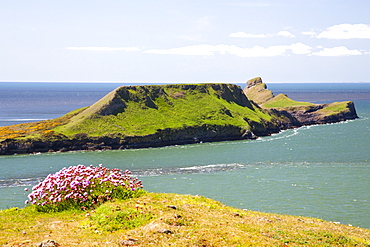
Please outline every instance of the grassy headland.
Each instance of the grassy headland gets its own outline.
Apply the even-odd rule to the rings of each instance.
[[[329,104],[315,104],[295,101],[282,94],[276,96],[266,87],[261,78],[256,78],[247,82],[247,86],[243,91],[239,86],[231,84],[175,84],[120,87],[111,92],[91,106],[73,111],[59,118],[39,122],[0,127],[0,154],[78,150],[116,149],[125,148],[151,147],[207,141],[217,141],[247,139],[251,139],[276,133],[283,129],[299,127],[305,125],[331,123],[357,118],[353,102],[340,102]]]
[[[267,120],[271,120],[271,116],[251,104],[246,99],[238,101],[237,95],[232,95],[238,93],[238,87],[234,85],[218,84],[196,84],[192,85],[176,85],[121,87],[112,92],[102,99],[71,119],[67,124],[58,127],[54,129],[55,132],[70,136],[80,133],[86,133],[90,136],[99,136],[108,134],[141,135],[147,135],[155,133],[160,129],[179,129],[190,126],[211,125],[234,125],[246,130],[250,128],[246,119],[251,119],[258,122],[262,119]]]
[[[242,210],[226,206],[216,201],[199,196],[171,194],[148,193],[138,198],[108,202],[91,211],[65,211],[57,213],[38,213],[32,205],[22,209],[14,208],[0,211],[0,246],[29,246],[49,239],[57,242],[62,246],[126,246],[122,243],[131,243],[135,246],[276,246],[370,246],[370,230],[334,223],[312,218],[282,215]]]

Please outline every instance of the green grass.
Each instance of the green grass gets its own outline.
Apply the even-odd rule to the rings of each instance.
[[[124,99],[125,108],[117,114],[103,116],[95,113],[109,104],[109,97],[117,97],[112,94],[102,100],[85,111],[73,117],[68,124],[55,128],[54,131],[69,136],[79,133],[86,133],[90,136],[100,136],[106,134],[120,133],[129,136],[146,135],[156,133],[158,130],[167,128],[178,129],[191,126],[212,125],[232,125],[240,127],[245,130],[251,128],[244,119],[249,119],[259,123],[263,119],[268,121],[273,118],[258,108],[249,108],[221,98],[217,94],[212,88],[203,85],[191,90],[186,90],[181,87],[172,86],[170,87],[162,86],[164,94],[149,97],[156,107],[147,107],[146,94],[137,90],[127,90],[130,95],[130,100]]]
[[[323,115],[327,115],[328,116],[337,114],[341,112],[343,112],[344,109],[349,109],[347,108],[350,103],[350,101],[347,101],[343,102],[334,102],[330,104],[326,107],[317,112]]]
[[[263,104],[263,107],[270,108],[282,108],[300,106],[310,106],[314,105],[313,103],[296,101],[289,98],[285,95],[284,94],[280,94],[269,100]]]
[[[39,213],[31,206],[21,209],[14,208],[0,211],[0,246],[32,246],[37,243],[50,239],[54,240],[62,246],[118,246],[122,240],[135,239],[136,246],[287,246],[370,246],[370,230],[328,222],[313,218],[247,211],[223,205],[219,202],[200,196],[170,194],[147,193],[139,198],[107,202],[95,210],[87,211],[67,211],[56,213]]]

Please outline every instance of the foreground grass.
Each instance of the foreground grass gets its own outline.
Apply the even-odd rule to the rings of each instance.
[[[94,211],[85,212],[79,211],[72,211],[50,214],[36,212],[32,206],[22,209],[11,209],[0,211],[0,245],[7,246],[30,246],[48,239],[54,240],[62,246],[119,246],[123,240],[134,239],[131,243],[137,246],[370,246],[370,230],[342,225],[311,218],[281,215],[247,211],[225,206],[216,201],[199,196],[148,193],[142,197],[123,201],[110,202],[102,205]]]

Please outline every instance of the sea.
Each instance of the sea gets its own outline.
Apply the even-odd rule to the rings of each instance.
[[[0,156],[0,209],[15,207],[24,208],[28,193],[24,189],[31,188],[45,178],[48,174],[58,172],[61,168],[82,164],[96,166],[100,164],[109,168],[129,169],[142,181],[146,191],[199,195],[217,200],[227,205],[247,210],[311,217],[348,225],[370,229],[370,83],[267,83],[267,87],[276,94],[283,93],[296,100],[317,103],[325,103],[350,100],[354,102],[359,118],[335,124],[316,125],[287,130],[274,135],[253,140],[231,141],[139,149],[104,151],[87,151]],[[125,85],[139,85],[131,83],[40,83],[0,82],[0,126],[50,119],[58,117],[72,110],[90,105],[117,87]],[[240,82],[242,88],[246,85]]]

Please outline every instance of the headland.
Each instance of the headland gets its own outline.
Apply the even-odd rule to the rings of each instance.
[[[285,129],[295,128],[308,125],[334,123],[358,118],[353,101],[335,102],[328,104],[315,104],[308,102],[301,102],[290,99],[287,95],[281,94],[275,96],[272,91],[268,90],[266,84],[258,77],[248,81],[244,90],[237,85],[212,83],[206,84],[180,84],[133,86],[125,86],[117,88],[89,107],[78,109],[58,118],[43,121],[0,127],[0,155],[19,154],[41,152],[56,152],[86,150],[100,150],[121,149],[155,147],[196,143],[250,139],[271,135]]]

